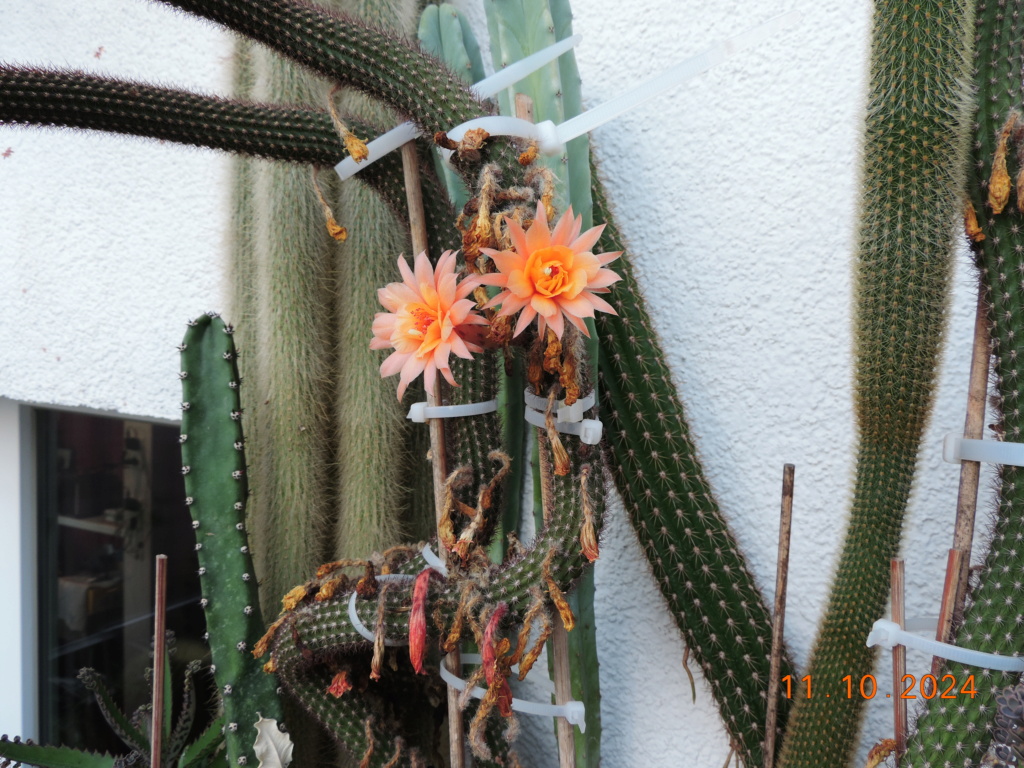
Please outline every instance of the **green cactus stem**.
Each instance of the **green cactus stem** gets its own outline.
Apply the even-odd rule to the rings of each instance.
[[[346,155],[344,148],[325,110],[248,104],[136,82],[110,79],[85,73],[20,68],[0,65],[0,124],[67,127],[135,135],[196,146],[209,147],[251,156],[331,167]]]
[[[485,74],[478,44],[467,20],[455,7],[447,3],[426,5],[419,21],[417,36],[423,50],[436,57],[468,84],[472,84],[484,79]],[[471,195],[462,178],[444,163],[439,151],[435,149],[432,153],[435,171],[446,187],[455,210],[462,210]]]
[[[251,262],[243,267],[252,275],[248,296],[253,307],[245,308],[239,296],[234,302],[254,322],[259,348],[242,357],[238,368],[248,383],[245,406],[251,430],[247,452],[253,477],[258,477],[247,512],[255,561],[261,573],[263,610],[272,615],[280,596],[331,555],[329,532],[336,517],[334,456],[330,440],[334,423],[336,325],[336,243],[324,227],[324,216],[306,168],[290,164],[256,164],[251,170]],[[253,99],[273,103],[322,104],[327,89],[320,79],[263,49],[255,52]],[[329,174],[322,174],[320,182],[329,196],[335,187]]]
[[[251,656],[251,650],[264,632],[255,572],[245,525],[247,477],[241,421],[237,359],[230,328],[219,317],[206,314],[191,323],[182,345],[182,458],[188,505],[196,532],[201,584],[215,678],[223,703],[228,763],[256,765],[250,730],[260,715],[281,721],[275,682]]]
[[[844,765],[856,743],[864,700],[840,695],[841,678],[852,674],[855,680],[872,672],[875,653],[864,644],[872,623],[882,615],[889,592],[889,560],[898,553],[904,515],[932,393],[943,331],[955,224],[961,214],[968,121],[963,83],[968,82],[972,8],[968,2],[923,2],[912,5],[888,0],[876,3],[864,156],[865,168],[856,274],[855,405],[859,443],[851,514],[828,605],[808,670],[818,689],[815,696],[798,698],[783,745],[782,766]]]
[[[983,0],[976,8],[974,142],[968,179],[968,193],[985,239],[971,243],[990,312],[994,375],[994,438],[1021,443],[1024,424],[1020,408],[1019,359],[1024,359],[1024,330],[1021,326],[1024,264],[1020,179],[1015,180],[1021,168],[1019,130],[1014,126],[1004,140],[1004,129],[1012,115],[1024,108],[1024,91],[1019,74],[1019,63],[1024,47],[1020,32],[1022,3],[1017,0],[1005,4]],[[998,499],[989,536],[989,544],[954,640],[957,645],[1010,657],[1024,653],[1019,596],[1019,574],[1024,566],[1024,519],[1019,512],[1024,503],[1024,488],[1019,467],[999,467]],[[924,704],[904,762],[911,766],[978,765],[992,737],[990,730],[998,710],[996,697],[1002,687],[1015,683],[1019,675],[949,664],[941,671],[963,684],[973,673],[977,695],[957,695],[954,701],[935,699]],[[1001,141],[1006,152],[1006,207],[998,214],[993,207],[994,186],[990,181]]]
[[[399,541],[428,539],[435,530],[433,510],[423,501],[432,500],[425,446],[416,446],[415,435],[424,433],[405,418],[407,409],[395,398],[394,381],[382,379],[378,369],[384,355],[366,352],[370,334],[368,322],[382,308],[376,295],[379,288],[397,279],[396,260],[399,253],[410,253],[407,215],[397,215],[371,188],[357,182],[341,185],[337,211],[349,228],[349,238],[339,247],[337,268],[340,275],[336,301],[339,331],[336,356],[338,375],[335,439],[335,455],[338,468],[338,512],[333,557],[352,557],[383,550]],[[337,9],[367,23],[408,35],[414,31],[417,7],[412,0],[336,0]],[[341,114],[361,117],[362,122],[390,127],[398,120],[393,113],[356,92],[345,90],[335,99]],[[414,503],[409,495],[420,496]],[[418,509],[418,517],[408,513]]]
[[[653,573],[686,644],[704,672],[730,737],[745,765],[763,765],[764,726],[770,669],[771,616],[704,474],[671,373],[647,310],[620,232],[613,219],[607,197],[595,171],[593,190],[595,224],[606,224],[599,247],[603,251],[626,250],[615,265],[622,278],[608,298],[619,315],[598,314],[595,321],[602,350],[600,377],[603,411],[614,479]],[[789,700],[779,701],[779,728],[784,727]],[[781,675],[793,674],[794,668],[784,652]]]

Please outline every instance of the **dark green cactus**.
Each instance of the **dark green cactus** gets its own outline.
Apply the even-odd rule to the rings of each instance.
[[[705,477],[671,373],[629,260],[624,256],[615,264],[622,278],[609,298],[619,315],[598,314],[596,323],[602,351],[600,378],[603,410],[615,482],[658,584],[686,644],[701,667],[715,697],[725,725],[746,766],[762,765],[771,644],[771,616]],[[595,224],[606,224],[599,246],[602,250],[626,249],[623,237],[614,222],[606,195],[595,171],[593,190]],[[779,727],[785,723],[789,700],[779,701]],[[795,672],[784,652],[781,676]]]
[[[280,708],[275,684],[250,653],[264,631],[255,572],[245,525],[245,508],[248,482],[242,429],[237,358],[229,327],[218,316],[206,314],[191,323],[182,345],[182,458],[188,504],[196,534],[204,606],[217,685],[223,703],[227,752],[230,765],[254,763],[252,728],[260,716],[280,721]]]
[[[1019,73],[1019,61],[1024,48],[1020,24],[1021,2],[1000,3],[984,0],[977,5],[974,82],[978,91],[975,103],[974,142],[968,178],[968,195],[985,239],[972,245],[989,310],[996,391],[994,395],[994,438],[1020,443],[1024,421],[1019,406],[1018,356],[1024,355],[1021,312],[1024,295],[1020,282],[1024,268],[1020,182],[1013,200],[1007,185],[1005,208],[997,213],[993,206],[991,178],[1002,137],[1007,164],[1005,184],[1016,177],[1022,166],[1020,158],[1020,126],[1013,126],[1004,138],[1004,128],[1012,115],[1024,109],[1024,90]],[[964,647],[1007,656],[1024,654],[1024,638],[1018,630],[1020,618],[1018,579],[1024,560],[1020,542],[1024,537],[1024,520],[1019,511],[1024,502],[1021,468],[1002,466],[999,470],[998,502],[989,538],[990,542],[954,641]],[[978,765],[992,738],[990,729],[997,713],[996,697],[1002,687],[1015,683],[1019,675],[949,664],[942,670],[963,683],[971,673],[975,676],[977,696],[958,695],[955,701],[934,700],[925,703],[909,746],[906,765]]]
[[[874,621],[882,616],[889,592],[889,562],[899,551],[904,514],[929,408],[942,338],[953,251],[953,233],[962,205],[968,122],[963,84],[968,80],[972,10],[970,2],[924,2],[913,4],[881,0],[875,9],[868,119],[865,140],[862,208],[856,274],[856,316],[855,409],[860,439],[851,514],[828,606],[807,671],[818,688],[814,698],[798,698],[783,745],[782,766],[845,765],[856,742],[864,699],[842,695],[841,678],[850,675],[857,679],[872,672],[875,654],[864,643]]]

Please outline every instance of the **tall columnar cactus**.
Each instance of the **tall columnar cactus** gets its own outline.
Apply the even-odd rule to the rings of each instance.
[[[259,603],[258,579],[249,548],[245,511],[248,479],[242,430],[237,359],[230,329],[217,316],[205,315],[192,322],[182,343],[182,458],[188,504],[196,534],[204,606],[217,685],[223,704],[227,753],[230,765],[257,764],[252,747],[255,737],[253,729],[260,717],[281,720],[276,684],[250,654],[265,630]]]
[[[685,420],[625,258],[620,262],[627,279],[615,289],[620,318],[601,317],[599,331],[606,363],[602,399],[611,405],[609,439],[617,464],[616,475],[658,578],[691,647],[701,655],[710,680],[727,680],[714,688],[731,734],[751,763],[759,761],[767,667],[768,614],[707,486],[687,435]],[[120,84],[80,75],[27,71],[0,67],[0,121],[69,125],[150,135],[297,162],[332,163],[342,154],[341,144],[322,110],[241,105],[135,84]],[[173,4],[226,24],[335,79],[381,96],[402,114],[415,118],[430,134],[488,112],[435,63],[396,40],[308,6],[277,0],[182,0]],[[454,461],[480,467],[495,441],[476,438],[498,433],[495,420],[484,418],[482,424],[450,425],[452,443],[460,447]],[[495,371],[456,370],[463,387],[452,396],[469,401],[493,397]],[[522,174],[508,143],[497,140],[484,154],[498,160],[504,186],[517,184]],[[539,574],[533,555],[504,571],[515,593]],[[555,558],[553,578],[566,585],[583,571],[578,558]],[[573,552],[579,524],[557,518],[553,528],[566,543],[553,548]],[[716,645],[722,637],[734,637],[756,652],[737,652],[735,659]],[[697,536],[697,557],[681,556],[671,536],[688,541]],[[376,182],[386,195],[396,196],[393,176],[379,175]],[[691,580],[678,565],[687,563],[699,577]],[[611,227],[606,233],[608,250],[616,248]],[[443,211],[430,214],[433,233]],[[734,586],[719,598],[722,583]],[[509,590],[505,575],[495,584]],[[426,201],[432,205],[441,198],[429,194]],[[360,175],[373,179],[372,167]]]
[[[864,700],[846,697],[841,690],[843,676],[859,677],[872,673],[874,654],[864,643],[873,622],[882,616],[889,590],[889,559],[898,553],[904,514],[929,409],[943,330],[954,231],[961,212],[968,119],[963,88],[968,73],[972,11],[968,2],[922,2],[913,4],[883,0],[875,5],[861,218],[856,268],[855,407],[859,439],[851,514],[826,613],[807,669],[816,689],[812,698],[799,694],[783,746],[782,761],[785,766],[843,765],[854,747]]]
[[[328,533],[334,518],[334,458],[331,446],[336,379],[332,375],[335,343],[336,243],[327,233],[308,169],[292,165],[253,163],[239,168],[240,180],[247,181],[246,206],[235,226],[245,225],[247,231],[236,247],[249,261],[234,267],[250,276],[231,301],[241,317],[248,319],[258,354],[246,355],[239,365],[247,381],[245,409],[250,427],[250,463],[255,483],[249,512],[253,549],[264,580],[263,607],[268,612],[275,609],[279,596],[330,555]],[[320,80],[266,50],[251,51],[251,96],[254,100],[298,104],[323,103],[327,90]]]
[[[1019,116],[1024,108],[1024,89],[1020,75],[1020,58],[1024,50],[1020,15],[1022,2],[1000,3],[985,0],[977,5],[974,82],[977,90],[973,148],[968,179],[969,198],[985,239],[971,243],[990,310],[996,391],[995,438],[1020,443],[1024,426],[1020,405],[1019,358],[1024,360],[1024,330],[1021,326],[1024,264],[1024,242],[1020,180],[1012,183],[1022,167]],[[988,549],[954,642],[965,647],[1008,656],[1024,654],[1024,640],[1019,629],[1021,621],[1019,575],[1024,564],[1024,520],[1019,511],[1024,502],[1024,485],[1019,467],[1002,466],[999,473],[999,496]],[[975,674],[977,696],[958,695],[955,701],[929,700],[917,723],[917,730],[908,747],[908,766],[977,765],[992,739],[991,727],[996,713],[995,696],[999,689],[1016,681],[1017,675],[949,664],[943,672],[963,681]],[[998,156],[1002,155],[1006,164],[999,174]]]

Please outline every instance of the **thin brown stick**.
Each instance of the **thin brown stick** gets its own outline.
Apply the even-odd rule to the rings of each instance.
[[[402,146],[401,151],[413,250],[415,255],[427,251],[428,242],[417,152],[413,141]],[[443,514],[445,497],[445,482],[448,472],[443,419],[429,419],[429,426],[436,522],[440,523]],[[447,689],[451,768],[465,768],[465,732],[461,711],[458,704],[459,692],[449,685]],[[457,643],[444,659],[445,667],[459,678],[462,674],[460,651]],[[442,405],[441,383],[438,378],[433,388],[427,392],[427,407]],[[442,545],[437,555],[444,561],[447,557]]]
[[[152,687],[151,768],[160,768],[164,718],[166,714],[163,707],[164,693],[164,669],[166,653],[166,603],[167,555],[159,554],[155,559],[154,642],[154,664],[152,676],[153,683]]]
[[[948,552],[946,572],[936,634],[936,639],[941,642],[946,642],[948,629],[952,624],[959,584],[959,575],[963,570],[965,555],[963,550],[951,548]],[[933,656],[930,672],[937,680],[945,660],[938,656]]]
[[[899,695],[902,690],[902,683],[906,670],[906,648],[902,645],[895,645],[892,650],[894,717],[894,727],[896,746],[895,754],[897,765],[906,750],[907,742],[907,711],[906,700]],[[891,620],[902,628],[905,624],[904,593],[904,560],[895,558],[891,560],[892,612]]]
[[[774,606],[772,644],[766,722],[764,768],[773,768],[774,762],[778,702],[780,693],[780,674],[781,668],[790,548],[795,467],[793,464],[785,464],[783,474],[775,599]]]
[[[567,631],[562,621],[556,620],[553,627],[549,648],[552,658],[553,679],[556,704],[563,704],[572,700],[572,689]],[[576,762],[574,728],[565,718],[559,717],[556,720],[556,734],[559,756],[559,768],[575,768]],[[550,492],[552,480],[552,465],[545,448],[550,445],[546,438],[542,437],[540,430],[538,434],[540,461],[542,511],[545,524],[548,522],[551,512]],[[522,119],[532,121],[534,116],[533,100],[525,94],[517,93],[514,100],[516,116]]]
[[[952,548],[964,552],[956,582],[957,586],[952,610],[945,625],[940,625],[936,638],[943,642],[950,642],[952,627],[962,616],[966,592],[974,529],[980,470],[980,462],[962,461],[961,467],[955,527]],[[990,332],[988,316],[988,305],[984,298],[983,288],[979,286],[970,372],[967,409],[965,420],[964,435],[965,439],[979,439],[983,437],[990,352]]]

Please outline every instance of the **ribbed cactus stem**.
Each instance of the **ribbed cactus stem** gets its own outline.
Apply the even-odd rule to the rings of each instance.
[[[944,328],[954,228],[961,215],[968,120],[964,87],[969,70],[972,14],[969,2],[931,1],[914,4],[886,0],[876,3],[864,154],[864,182],[856,268],[855,407],[859,438],[851,514],[827,609],[807,671],[817,688],[813,698],[798,697],[783,747],[782,766],[844,765],[856,744],[864,699],[844,696],[840,682],[845,675],[858,679],[873,672],[874,652],[864,644],[873,622],[882,616],[889,590],[889,560],[898,553],[905,511],[932,396]]]
[[[992,394],[995,412],[994,438],[1021,443],[1024,424],[1020,408],[1020,360],[1024,360],[1024,290],[1020,284],[1024,269],[1024,220],[1020,211],[1020,180],[1013,181],[1021,169],[1019,131],[1010,131],[1000,152],[1000,144],[1014,112],[1024,107],[1024,94],[1018,61],[1024,49],[1021,21],[1022,3],[984,0],[977,5],[974,83],[977,91],[973,149],[968,177],[968,192],[985,240],[971,243],[989,310],[996,391]],[[989,544],[954,641],[965,647],[1008,656],[1024,654],[1024,638],[1019,629],[1021,623],[1019,574],[1024,566],[1024,518],[1019,512],[1024,503],[1024,484],[1019,467],[999,467],[998,502],[988,540]],[[904,764],[920,768],[950,763],[960,766],[978,765],[993,738],[992,727],[997,710],[996,695],[1000,688],[1014,683],[1019,676],[948,663],[941,673],[953,676],[960,688],[973,673],[977,696],[958,694],[954,701],[934,699],[924,704]],[[1005,195],[1010,197],[998,215],[992,205],[992,174],[999,153],[1007,164]]]
[[[333,166],[345,156],[344,145],[338,137],[325,110],[250,104],[136,82],[111,79],[84,73],[0,66],[0,124],[46,126],[95,130],[133,135],[290,162]]]
[[[615,482],[660,589],[685,641],[704,673],[731,739],[746,766],[762,766],[771,648],[771,615],[712,492],[690,434],[685,412],[634,273],[623,237],[614,221],[605,192],[595,172],[593,190],[595,224],[606,224],[599,247],[603,251],[627,251],[614,265],[622,278],[608,298],[619,315],[598,314],[595,319],[601,348],[600,377],[603,415]],[[781,700],[778,713],[779,726],[784,726],[790,701]],[[784,652],[781,675],[793,674],[794,669]]]
[[[241,421],[237,359],[230,328],[218,317],[207,314],[192,322],[182,343],[182,459],[188,506],[196,533],[199,572],[216,680],[225,713],[227,754],[230,765],[257,764],[252,748],[252,728],[260,716],[281,720],[275,681],[262,672],[262,665],[253,659],[251,651],[264,632],[259,602],[258,579],[249,548],[245,514],[248,478]]]

